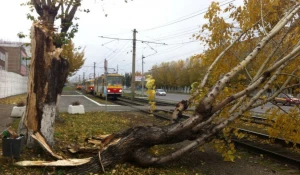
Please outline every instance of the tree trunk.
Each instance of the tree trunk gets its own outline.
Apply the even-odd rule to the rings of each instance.
[[[177,153],[165,156],[166,157],[156,157],[148,153],[148,151],[153,145],[170,144],[179,143],[186,140],[194,140],[201,133],[188,131],[181,125],[177,123],[163,127],[153,126],[140,126],[128,129],[119,133],[109,136],[102,141],[103,146],[99,153],[95,156],[92,159],[89,163],[79,166],[73,169],[71,169],[69,173],[84,174],[91,172],[98,173],[102,171],[106,168],[112,167],[119,163],[130,162],[134,162],[140,165],[145,167],[150,166],[161,164],[177,159],[186,150],[182,150],[179,155]]]
[[[25,114],[22,118],[18,131],[26,136],[27,146],[32,147],[34,143],[33,139],[30,137],[33,133],[38,132],[45,138],[49,145],[54,145],[54,141],[53,137],[54,131],[54,125],[56,109],[57,95],[61,93],[68,73],[68,68],[69,66],[68,61],[60,57],[62,49],[58,48],[57,50],[53,44],[52,37],[53,31],[47,29],[47,27],[40,23],[34,23],[31,32],[31,47],[32,51],[31,68],[29,73],[27,103]]]

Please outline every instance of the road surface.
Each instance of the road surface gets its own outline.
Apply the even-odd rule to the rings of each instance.
[[[184,100],[188,99],[190,95],[188,94],[169,93],[168,93],[168,91],[166,96],[156,96],[156,99],[163,100],[163,101],[178,102],[182,100]],[[251,111],[259,113],[264,113],[269,109],[272,107],[278,108],[277,106],[273,105],[274,104],[268,102],[264,105],[263,106],[252,109]],[[289,106],[279,105],[279,107],[286,111],[287,111],[294,106]],[[130,90],[125,90],[124,92],[128,93],[132,92]],[[136,91],[136,94],[141,94],[141,91]]]

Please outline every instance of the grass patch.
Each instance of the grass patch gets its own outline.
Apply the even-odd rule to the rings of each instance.
[[[73,144],[80,146],[87,146],[84,140],[92,136],[96,136],[102,134],[108,134],[120,131],[134,126],[149,125],[156,125],[160,126],[169,124],[169,121],[162,121],[153,117],[148,116],[142,113],[136,112],[91,112],[81,115],[73,115],[66,113],[61,113],[60,116],[64,121],[55,124],[55,132],[54,136],[56,144],[54,151],[66,158],[83,158],[91,156],[80,154],[73,155],[67,152],[67,147]],[[213,152],[203,153],[200,151],[196,151],[174,162],[171,162],[165,165],[146,168],[142,168],[131,163],[119,164],[111,169],[107,169],[105,175],[112,175],[110,174],[123,175],[170,175],[221,174],[214,171],[218,169],[226,168],[232,164],[223,163],[221,156]],[[0,169],[1,175],[22,174],[65,174],[68,168],[58,167],[19,167],[11,164],[10,158],[0,156]],[[19,159],[13,161],[30,160],[55,160],[41,149],[33,149],[25,148]],[[172,151],[177,148],[167,145],[154,146],[150,151],[157,156]],[[16,129],[20,120],[18,119],[13,122],[12,127]],[[254,162],[259,162],[260,156],[252,158]],[[247,153],[243,153],[245,158],[250,157]],[[243,168],[241,172],[236,172],[233,174],[239,174],[245,171]],[[2,144],[2,140],[0,140],[0,145]],[[0,152],[2,151],[2,147],[0,147]],[[234,165],[238,167],[242,165]],[[260,163],[254,165],[258,166]],[[231,169],[230,172],[234,172]],[[247,160],[245,163],[248,164]],[[227,172],[226,174],[231,174]]]
[[[63,91],[74,91],[75,89],[75,87],[73,86],[67,86],[69,85],[63,87]]]
[[[66,113],[61,113],[60,116],[64,122],[56,123],[54,136],[56,144],[55,151],[56,152],[66,158],[79,158],[90,157],[85,155],[76,155],[75,157],[66,151],[67,147],[73,144],[81,146],[86,145],[84,140],[92,136],[96,136],[102,134],[108,134],[120,131],[133,126],[150,125],[165,125],[169,122],[159,120],[141,113],[135,112],[109,112],[111,113],[103,112],[92,112],[81,115],[73,115]],[[66,168],[37,167],[24,167],[12,166],[10,159],[11,158],[0,156],[0,170],[1,174],[26,174],[30,173],[37,174],[65,174]],[[31,160],[52,160],[54,159],[41,149],[33,149],[25,148],[19,159],[14,159],[14,161]],[[118,166],[105,174],[110,174],[113,172],[129,172],[123,174],[147,174],[150,172],[157,172],[159,168],[153,168],[147,169],[136,167],[130,164],[117,165]],[[17,130],[20,119],[15,119],[11,126],[16,130]],[[166,171],[165,168],[161,168],[162,172]],[[2,144],[2,140],[0,140],[0,145]],[[0,151],[2,153],[2,148],[1,146]],[[168,171],[172,173],[172,170]]]
[[[26,101],[27,93],[23,94],[12,96],[5,98],[0,99],[0,104],[16,104],[21,101],[25,101],[24,102]]]

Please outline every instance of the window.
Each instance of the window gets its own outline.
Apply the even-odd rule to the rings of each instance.
[[[6,61],[5,54],[4,55],[1,51],[0,53],[0,60]]]

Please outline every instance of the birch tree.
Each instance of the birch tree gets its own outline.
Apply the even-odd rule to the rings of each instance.
[[[132,161],[142,166],[150,166],[162,164],[179,158],[214,140],[217,133],[229,133],[231,124],[233,124],[244,114],[255,107],[263,105],[273,99],[276,94],[288,87],[292,79],[299,76],[298,68],[300,49],[299,21],[300,3],[293,1],[264,1],[263,13],[252,13],[259,1],[245,1],[244,7],[236,7],[231,4],[223,13],[218,4],[213,2],[205,16],[209,22],[202,28],[211,34],[206,38],[197,37],[200,41],[205,42],[209,47],[205,57],[208,67],[202,81],[193,85],[193,93],[189,99],[178,103],[171,118],[175,119],[190,106],[195,106],[193,116],[187,119],[164,126],[141,126],[130,128],[121,132],[112,134],[104,139],[102,147],[89,163],[75,168],[71,172],[81,173],[86,172],[99,172],[118,163]],[[167,154],[161,155],[153,155],[148,150],[157,145],[169,145],[189,141],[181,147]],[[257,43],[252,50],[245,52],[236,52],[236,48],[244,42],[248,39]],[[263,97],[266,90],[282,82],[281,87],[272,97]],[[229,24],[220,14],[228,12],[233,22]],[[246,75],[249,81],[235,81],[240,75],[243,80]],[[277,54],[275,45],[280,45],[282,50]],[[233,156],[225,153],[225,159],[232,160]],[[222,64],[226,64],[230,60],[230,65],[222,69]],[[300,128],[293,128],[293,132],[298,132]],[[267,62],[261,65],[261,59]],[[299,86],[298,83],[292,86]],[[234,106],[235,102],[239,105]],[[284,75],[284,81],[281,80]]]

